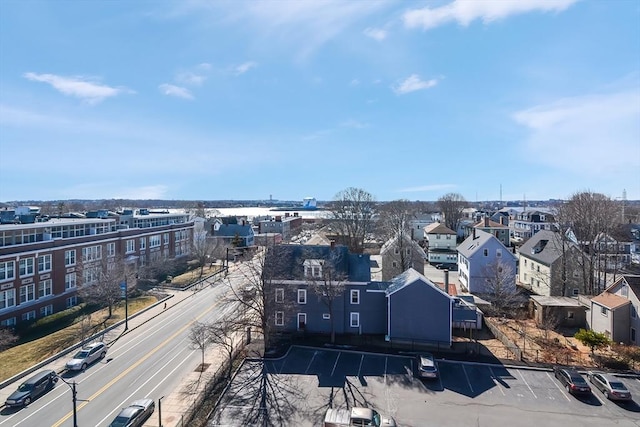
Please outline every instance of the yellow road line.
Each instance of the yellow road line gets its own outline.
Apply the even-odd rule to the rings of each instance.
[[[91,396],[84,402],[77,406],[76,410],[77,412],[115,383],[150,357],[176,337],[183,332],[202,317],[218,306],[220,302],[214,304],[208,309],[168,338],[146,355],[116,377]],[[69,412],[51,427],[59,427],[67,420],[72,417],[73,412]]]

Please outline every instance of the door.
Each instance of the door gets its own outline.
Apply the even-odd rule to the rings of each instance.
[[[306,326],[306,323],[307,317],[306,313],[298,313],[298,330],[304,330]]]

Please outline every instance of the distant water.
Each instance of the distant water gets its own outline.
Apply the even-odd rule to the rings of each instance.
[[[251,221],[254,217],[269,216],[273,217],[278,216],[284,217],[288,214],[293,217],[296,212],[300,217],[309,219],[326,218],[331,214],[327,211],[321,210],[306,210],[302,209],[296,210],[272,210],[268,207],[239,207],[235,208],[225,208],[207,209],[207,213],[213,216],[235,216],[246,217]],[[185,212],[181,209],[171,209],[172,212]]]

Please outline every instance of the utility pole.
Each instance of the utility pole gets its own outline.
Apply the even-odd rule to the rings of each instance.
[[[163,396],[159,398],[158,403],[158,411],[159,423],[159,427],[163,427],[162,422],[161,402],[164,397],[165,396]]]
[[[69,386],[72,392],[73,414],[73,427],[78,427],[77,420],[77,396],[76,383],[75,381],[71,383],[68,382],[58,375],[57,377]]]

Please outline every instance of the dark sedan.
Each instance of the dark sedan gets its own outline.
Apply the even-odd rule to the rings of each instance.
[[[591,389],[583,377],[575,370],[570,368],[560,367],[554,367],[554,373],[555,377],[559,380],[570,394],[591,394]]]

